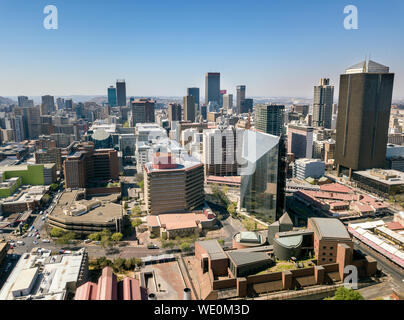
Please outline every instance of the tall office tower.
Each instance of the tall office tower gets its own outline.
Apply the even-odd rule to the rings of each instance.
[[[201,108],[201,116],[203,120],[207,120],[207,112],[208,114],[207,110],[207,106],[206,105],[202,105]]]
[[[216,73],[210,72],[205,74],[205,104],[208,105],[210,101],[211,102],[215,102],[218,106],[220,103],[220,73]]]
[[[293,153],[295,159],[304,158],[313,158],[313,128],[302,124],[289,124],[287,132],[288,149],[288,153]]]
[[[20,115],[13,115],[10,117],[5,119],[5,128],[8,129],[12,130],[13,134],[13,140],[16,142],[20,142],[24,140],[25,139],[24,124],[24,117]]]
[[[227,95],[227,90],[220,90],[220,97],[219,106],[222,107],[223,107],[223,97],[226,93]]]
[[[255,109],[255,128],[259,131],[277,136],[279,136],[283,133],[284,121],[284,112],[285,106],[283,105],[270,104],[266,105],[257,105]]]
[[[237,94],[236,99],[236,109],[238,114],[243,113],[242,111],[241,113],[242,107],[242,103],[244,102],[246,95],[246,86],[244,85],[240,85],[236,87]]]
[[[145,194],[144,198],[148,214],[155,215],[166,213],[174,213],[187,212],[203,204],[204,200],[204,181],[203,164],[196,159],[183,154],[179,155],[174,153],[162,153],[158,152],[152,155],[152,161],[144,164],[144,186]]]
[[[24,131],[25,135],[24,139],[35,139],[39,137],[40,133],[41,126],[40,117],[40,108],[38,107],[18,107],[14,109],[15,116],[16,115],[22,116],[24,127]]]
[[[233,95],[231,94],[225,94],[223,97],[223,108],[227,110],[228,110],[228,111],[233,109]]]
[[[196,112],[195,101],[193,96],[185,96],[183,100],[184,110],[184,120],[194,122],[195,120]]]
[[[66,99],[65,101],[65,105],[66,109],[71,110],[73,109],[73,103],[72,99]]]
[[[187,88],[187,96],[193,96],[194,98],[195,104],[197,105],[196,109],[198,115],[200,112],[200,89],[196,87],[191,87],[193,88]]]
[[[250,130],[245,130],[243,137],[240,174],[241,176],[240,199],[240,204],[241,208],[245,208],[249,214],[253,215],[259,219],[266,222],[271,223],[279,219],[282,214],[283,208],[283,198],[279,191],[283,192],[278,185],[284,183],[280,180],[284,179],[279,165],[280,145],[281,138],[268,134]]]
[[[334,90],[334,86],[329,85],[329,79],[322,78],[319,85],[314,87],[313,113],[312,125],[316,127],[322,127],[326,128],[331,129],[332,108],[333,104]]]
[[[253,111],[253,99],[248,98],[250,99],[245,98],[241,103],[241,106],[240,113],[248,113]]]
[[[132,101],[132,103],[129,118],[129,122],[131,127],[135,127],[137,123],[154,123],[155,121],[155,101],[146,98],[142,98]]]
[[[59,98],[56,99],[56,103],[58,110],[61,110],[65,108],[65,101],[64,99],[59,97]]]
[[[23,107],[26,106],[26,101],[28,101],[28,97],[26,96],[18,96],[18,105],[19,107]]]
[[[46,96],[42,96],[41,113],[41,115],[47,115],[54,111],[55,111],[55,106],[54,97],[49,95],[44,95]]]
[[[168,107],[168,118],[171,125],[172,120],[173,121],[181,121],[182,119],[182,108],[180,104],[172,103],[170,103]]]
[[[125,80],[117,80],[116,83],[116,91],[117,101],[117,105],[123,107],[121,106],[126,106],[126,85]]]
[[[244,130],[236,128],[232,126],[219,126],[215,129],[203,130],[203,162],[205,166],[205,176],[227,176],[238,175],[238,160],[240,159],[243,134]]]
[[[112,107],[115,107],[117,104],[117,92],[115,87],[111,86],[108,89],[108,105]]]
[[[347,69],[345,73],[340,76],[340,87],[337,126],[335,160],[337,167],[338,174],[343,174],[352,177],[352,171],[374,168],[384,168],[386,160],[386,152],[388,137],[388,131],[393,88],[394,78],[394,73],[389,73],[389,67],[384,66],[370,60],[368,62],[364,61]]]

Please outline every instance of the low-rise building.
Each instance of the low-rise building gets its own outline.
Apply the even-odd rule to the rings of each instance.
[[[319,159],[307,159],[303,158],[305,159],[299,159],[294,162],[293,169],[293,177],[296,178],[303,180],[309,177],[316,179],[320,178],[324,175],[325,171],[325,166],[324,162]]]
[[[51,255],[51,251],[45,249],[35,248],[29,253],[24,253],[3,286],[0,292],[0,300],[64,300],[71,299],[77,287],[84,283],[87,277],[88,269],[88,257],[86,251],[83,249],[69,254]]]

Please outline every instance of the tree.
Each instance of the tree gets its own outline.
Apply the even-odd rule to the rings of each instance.
[[[101,246],[105,249],[110,249],[113,245],[111,240],[109,236],[102,236],[101,241]]]
[[[55,191],[59,189],[59,185],[55,183],[53,183],[50,185],[50,189],[51,191]]]
[[[139,206],[136,206],[131,209],[131,213],[138,216],[139,215],[141,214],[141,210]]]
[[[125,259],[124,268],[127,270],[131,270],[132,268],[132,264],[131,259],[127,259],[126,261]]]
[[[67,232],[62,235],[62,236],[57,239],[56,243],[63,245],[66,244],[70,244],[70,242],[76,238],[76,234],[73,232]]]
[[[115,233],[111,235],[111,240],[115,242],[119,242],[122,239],[123,235],[122,233]]]
[[[118,258],[114,260],[114,262],[113,266],[116,271],[121,271],[125,263],[125,259],[123,258]]]
[[[184,242],[180,244],[180,248],[182,252],[183,251],[185,252],[190,250],[190,243],[188,242]]]
[[[100,241],[101,239],[101,234],[99,233],[94,233],[90,234],[88,238],[92,241]]]
[[[237,209],[235,205],[233,204],[235,203],[231,203],[227,206],[227,210],[229,214],[233,217],[235,217],[237,212]]]
[[[144,180],[142,180],[138,182],[139,189],[140,187],[143,191],[144,187]]]
[[[137,219],[132,220],[131,225],[132,223],[133,228],[135,228],[141,225],[142,224],[142,220],[139,218],[135,218]]]
[[[225,244],[225,240],[224,239],[220,239],[219,238],[218,243],[223,246]]]
[[[42,198],[42,200],[44,203],[48,203],[50,200],[50,195],[49,194],[45,194]]]
[[[59,238],[60,237],[64,234],[64,231],[62,229],[55,227],[52,228],[50,233],[51,237]]]
[[[344,286],[340,286],[336,291],[334,298],[334,300],[364,300],[364,299],[360,292],[355,290],[346,288]]]
[[[128,208],[128,204],[125,200],[123,207],[126,211]]]

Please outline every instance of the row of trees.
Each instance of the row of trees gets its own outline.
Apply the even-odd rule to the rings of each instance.
[[[96,270],[102,270],[104,267],[109,266],[113,268],[115,273],[116,272],[120,272],[129,271],[133,270],[136,266],[140,266],[142,262],[141,259],[137,258],[123,259],[125,258],[116,258],[116,259],[112,261],[108,259],[105,257],[101,257],[97,259],[90,261],[89,265],[91,269]]]
[[[64,231],[64,230],[60,228],[55,227],[51,229],[50,236],[53,238],[57,238],[56,243],[62,245],[69,244],[74,240],[75,240],[77,236],[74,232]]]

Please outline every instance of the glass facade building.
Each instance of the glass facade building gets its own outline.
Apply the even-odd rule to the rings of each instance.
[[[243,137],[243,143],[241,159],[242,164],[240,169],[241,181],[240,201],[241,207],[246,209],[247,213],[254,216],[260,220],[270,223],[276,221],[279,217],[281,213],[277,205],[279,189],[278,186],[279,182],[278,180],[283,178],[279,176],[279,155],[280,137],[249,130],[245,130]]]
[[[115,107],[117,105],[117,101],[116,88],[112,86],[108,88],[108,105],[112,107]]]

